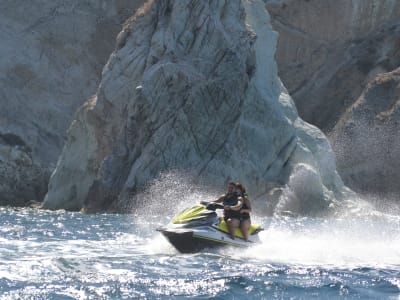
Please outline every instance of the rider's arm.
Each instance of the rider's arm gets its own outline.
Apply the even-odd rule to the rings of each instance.
[[[223,202],[225,195],[220,196],[218,199],[217,199],[213,201],[200,201],[200,203],[206,205],[210,203],[218,203]]]
[[[229,205],[229,210],[239,211],[241,208],[243,204],[243,198],[241,197],[239,197],[236,205],[230,206]]]
[[[217,199],[211,202],[218,203],[223,202],[225,195],[220,196],[218,199]]]
[[[240,212],[243,213],[251,213],[252,210],[251,205],[251,204],[250,200],[246,197],[244,197],[244,202],[246,203],[247,209],[241,209]]]

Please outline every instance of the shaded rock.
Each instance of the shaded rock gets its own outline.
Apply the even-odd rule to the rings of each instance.
[[[395,101],[397,96],[394,70],[400,67],[400,2],[392,0],[375,1],[369,0],[338,1],[334,0],[320,1],[266,0],[266,5],[272,16],[272,24],[280,35],[276,56],[280,75],[295,101],[301,117],[320,128],[330,136],[338,162],[338,169],[346,185],[363,194],[375,194],[376,198],[397,198],[398,189],[396,185],[400,178],[395,157],[398,152],[397,133],[399,119],[397,117]]]
[[[337,155],[338,167],[342,176],[354,190],[364,194],[373,194],[388,197],[399,194],[400,163],[398,159],[400,152],[400,139],[399,135],[400,127],[400,67],[394,71],[377,75],[366,88],[353,106],[349,108],[333,130],[331,137],[335,151]]]
[[[33,162],[31,155],[30,149],[26,147],[24,142],[17,137],[9,134],[4,135],[0,134],[0,205],[5,206],[25,206],[32,198],[37,199],[43,199],[47,191],[47,187],[49,172]]]
[[[306,1],[288,0],[265,0],[268,9],[271,14],[273,27],[279,32],[279,39],[276,57],[279,68],[279,74],[296,103],[300,116],[305,120],[317,126],[327,132],[334,126],[341,116],[357,99],[371,80],[379,73],[389,72],[400,66],[400,29],[398,21],[400,17],[400,2],[395,0],[384,0],[380,1],[370,0],[329,0],[325,1],[313,0]]]
[[[23,151],[16,154],[21,157],[3,156],[11,161],[4,160],[0,161],[0,169],[7,170],[9,178],[25,178],[26,182],[12,183],[9,179],[1,182],[0,194],[9,205],[19,205],[24,202],[17,186],[37,183],[30,195],[27,189],[23,188],[23,199],[43,200],[43,192],[35,193],[35,189],[42,190],[43,182],[54,168],[66,138],[66,131],[73,118],[74,112],[90,95],[94,94],[99,82],[102,68],[115,45],[115,38],[123,22],[143,1],[126,1],[121,0],[107,1],[86,0],[82,1],[45,1],[41,0],[27,1],[0,1],[0,37],[1,41],[0,52],[0,133],[6,148],[19,146],[23,140]],[[26,166],[26,156],[31,160],[31,166]],[[20,164],[19,170],[13,169],[14,164]],[[40,180],[34,178],[39,176]]]

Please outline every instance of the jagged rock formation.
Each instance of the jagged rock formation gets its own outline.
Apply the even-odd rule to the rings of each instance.
[[[329,135],[333,143],[337,158],[338,170],[346,184],[358,192],[390,196],[399,192],[396,184],[400,179],[397,165],[394,158],[399,153],[393,137],[399,121],[396,113],[389,113],[390,117],[383,122],[379,116],[381,112],[392,106],[398,94],[391,88],[386,88],[388,80],[382,78],[393,78],[395,73],[390,73],[400,66],[400,2],[393,0],[376,1],[372,0],[331,0],[321,1],[265,0],[266,4],[272,16],[274,28],[278,31],[280,36],[276,55],[281,77],[295,101],[301,117],[316,125]]]
[[[269,25],[269,18],[262,1],[230,1],[150,1],[129,21],[118,36],[117,47],[104,69],[102,80],[95,95],[79,111],[68,132],[68,140],[51,179],[44,204],[45,208],[85,209],[90,212],[106,210],[120,211],[136,200],[134,196],[163,171],[181,172],[203,180],[209,185],[223,185],[228,178],[242,180],[256,195],[265,193],[268,182],[289,183],[294,174],[301,174],[308,188],[293,186],[293,198],[275,205],[281,209],[293,209],[301,213],[318,213],[325,210],[342,195],[345,189],[335,170],[334,158],[327,139],[318,129],[302,121],[298,116],[292,100],[278,78],[274,56],[277,37]]]
[[[115,0],[111,1],[67,1],[61,0],[51,1],[36,0],[32,1],[0,1],[0,71],[0,179],[0,205],[22,205],[31,199],[42,200],[45,194],[49,176],[54,168],[64,143],[67,129],[77,108],[90,96],[94,94],[100,80],[101,70],[114,47],[114,40],[121,27],[122,22],[144,1]]]
[[[383,195],[387,197],[393,195],[398,195],[400,191],[399,181],[400,175],[400,138],[399,134],[400,130],[400,67],[393,72],[378,74],[366,88],[353,106],[344,115],[333,131],[331,136],[338,158],[338,166],[344,179],[355,190],[361,193]]]
[[[276,58],[279,68],[279,74],[294,100],[302,118],[327,132],[333,127],[345,111],[356,101],[370,81],[379,73],[389,72],[400,66],[400,26],[398,21],[400,17],[400,2],[395,0],[328,0],[324,1],[316,0],[264,0],[271,15],[273,27],[279,32],[279,39]]]

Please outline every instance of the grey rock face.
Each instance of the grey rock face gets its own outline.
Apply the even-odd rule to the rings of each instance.
[[[276,56],[279,67],[279,74],[296,103],[300,116],[309,122],[328,132],[336,123],[344,112],[356,101],[370,81],[379,73],[389,72],[400,66],[399,34],[400,2],[395,0],[384,0],[380,1],[370,0],[328,0],[324,1],[314,0],[305,1],[289,0],[265,0],[267,7],[272,16],[273,26],[279,33],[279,39]]]
[[[387,197],[399,193],[395,183],[400,179],[395,157],[398,152],[396,136],[398,118],[394,106],[392,112],[387,108],[392,106],[398,96],[394,90],[385,78],[390,78],[393,83],[395,71],[400,65],[400,2],[392,0],[374,1],[370,0],[334,1],[318,1],[266,0],[266,4],[272,16],[274,28],[279,31],[280,36],[277,51],[277,59],[281,77],[296,102],[301,117],[324,130],[332,140],[338,163],[338,169],[346,185],[361,193],[374,194]],[[389,117],[382,121],[380,116],[384,111]]]
[[[278,78],[274,59],[276,36],[269,24],[269,17],[261,1],[230,1],[151,1],[132,17],[118,36],[117,47],[104,69],[97,94],[80,109],[68,132],[68,140],[51,179],[44,204],[45,208],[85,209],[89,212],[107,210],[122,211],[135,201],[135,195],[163,171],[181,172],[200,179],[209,186],[220,186],[230,179],[243,181],[255,194],[264,195],[269,182],[288,184],[295,169],[306,171],[316,187],[307,193],[312,204],[308,211],[294,187],[293,194],[297,201],[295,209],[302,213],[317,213],[323,211],[343,194],[344,187],[335,170],[334,158],[328,142],[319,130],[299,119],[292,101]],[[291,210],[293,201],[288,201],[280,207]],[[266,200],[260,195],[258,202]]]
[[[400,67],[392,72],[377,75],[366,88],[356,102],[346,113],[334,129],[331,138],[338,157],[338,166],[344,179],[355,190],[361,193],[383,195],[387,197],[393,195],[398,195],[400,191],[398,181],[400,177],[400,163],[398,159],[400,155],[400,127],[399,123],[400,117]]]
[[[30,154],[30,149],[19,137],[12,134],[0,134],[0,205],[5,205],[22,206],[26,205],[28,201],[36,199],[43,199],[47,191],[47,179],[49,175],[41,166],[34,163]]]
[[[31,199],[43,200],[49,176],[55,165],[64,143],[67,129],[77,108],[90,96],[94,94],[99,82],[102,68],[115,45],[115,38],[121,27],[122,23],[142,1],[96,1],[92,0],[76,1],[45,1],[41,0],[27,1],[0,1],[0,108],[0,137],[13,137],[20,142],[16,144],[5,138],[0,140],[3,155],[0,164],[0,176],[15,178],[2,181],[0,189],[0,204],[19,205]],[[15,160],[4,152],[21,152],[33,162],[14,167]],[[27,185],[31,187],[21,188]]]

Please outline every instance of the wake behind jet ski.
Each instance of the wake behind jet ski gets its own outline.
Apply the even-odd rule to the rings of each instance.
[[[227,223],[216,213],[216,209],[224,209],[223,205],[212,202],[210,203],[203,203],[186,209],[179,214],[165,227],[158,228],[157,231],[161,232],[176,249],[183,253],[192,253],[197,252],[205,248],[226,246],[243,247],[248,247],[260,241],[258,234],[263,228],[258,225],[252,224],[249,230],[249,234],[248,241],[245,241],[242,233],[239,228],[235,228],[235,237],[233,240],[229,233]]]

